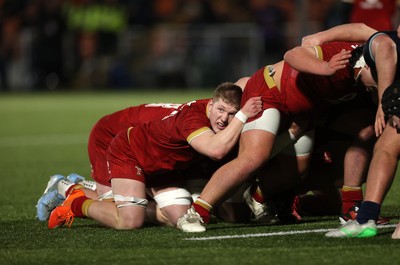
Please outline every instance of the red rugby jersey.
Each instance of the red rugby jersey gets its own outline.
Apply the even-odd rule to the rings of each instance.
[[[383,31],[394,30],[393,20],[398,5],[396,0],[378,0],[374,1],[368,0],[354,0],[352,11],[350,18],[350,23],[364,23],[369,26],[379,31]]]
[[[357,91],[354,78],[350,71],[349,67],[339,70],[333,76],[322,76],[313,74],[301,73],[294,69],[289,64],[284,63],[280,82],[280,90],[278,90],[274,82],[269,82],[268,77],[264,72],[265,67],[257,71],[248,81],[244,90],[241,103],[242,107],[250,97],[261,96],[263,101],[263,109],[275,108],[288,115],[322,110],[330,105],[352,97]],[[333,42],[317,46],[318,57],[326,61],[330,60],[332,56],[338,53],[343,49],[350,50],[354,49],[359,43],[350,42]],[[258,118],[263,113],[261,113],[248,121]]]
[[[133,156],[135,157],[146,175],[158,174],[172,170],[184,169],[192,162],[203,157],[189,145],[191,139],[206,131],[210,131],[211,127],[209,119],[207,116],[207,104],[210,100],[208,99],[194,101],[184,104],[176,110],[162,119],[141,124],[129,131],[129,141]]]

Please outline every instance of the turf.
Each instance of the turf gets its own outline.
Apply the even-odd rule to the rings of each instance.
[[[90,171],[86,147],[89,132],[94,123],[102,116],[125,107],[146,102],[182,102],[211,96],[212,90],[152,90],[114,93],[52,93],[30,94],[0,94],[0,168],[1,172],[0,213],[0,264],[186,264],[337,264],[398,264],[400,241],[392,240],[390,236],[395,227],[381,228],[377,237],[366,239],[328,239],[323,236],[324,230],[338,227],[337,216],[308,217],[303,224],[280,226],[262,226],[254,224],[230,224],[217,221],[209,225],[206,233],[196,234],[186,234],[169,227],[148,226],[134,231],[118,231],[106,228],[89,219],[76,219],[72,227],[52,230],[47,229],[46,224],[35,220],[35,205],[48,180],[49,176],[57,173],[66,175],[74,171],[87,177]],[[383,205],[383,215],[393,217],[391,224],[396,224],[399,220],[400,206],[400,181],[397,177]]]

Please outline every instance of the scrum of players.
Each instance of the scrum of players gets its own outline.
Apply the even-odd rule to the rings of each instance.
[[[101,118],[93,127],[89,139],[88,148],[93,181],[76,174],[52,176],[37,204],[37,219],[48,222],[48,228],[71,226],[75,218],[90,218],[106,226],[117,229],[136,229],[148,222],[175,227],[184,232],[205,232],[207,224],[218,219],[228,222],[255,222],[268,225],[301,222],[306,215],[338,215],[341,224],[339,228],[326,233],[326,237],[372,237],[378,234],[377,225],[388,223],[390,219],[380,216],[382,203],[395,175],[400,147],[398,128],[400,114],[397,110],[400,71],[397,65],[400,38],[397,31],[377,31],[361,23],[342,25],[304,37],[301,45],[286,52],[283,60],[263,67],[250,76],[241,78],[234,83],[227,82],[219,85],[211,98],[182,103],[146,104],[126,108]],[[400,238],[399,225],[392,235],[394,239]]]

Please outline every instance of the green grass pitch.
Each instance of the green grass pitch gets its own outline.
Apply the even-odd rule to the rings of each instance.
[[[47,229],[47,224],[35,219],[35,206],[50,176],[57,173],[65,175],[75,172],[88,177],[90,171],[86,146],[90,129],[100,117],[120,109],[141,103],[158,102],[183,102],[211,96],[212,90],[158,90],[106,93],[49,93],[27,94],[0,94],[0,264],[70,264],[125,264],[242,264],[317,264],[399,264],[400,241],[392,240],[390,236],[399,220],[400,210],[400,179],[396,179],[383,205],[383,215],[392,217],[391,226],[379,229],[378,237],[366,239],[328,239],[323,236],[327,229],[336,228],[339,224],[336,216],[308,217],[303,224],[264,226],[253,224],[231,224],[220,222],[210,224],[206,233],[196,234],[185,234],[173,228],[153,226],[146,226],[142,229],[131,231],[118,231],[103,227],[90,219],[76,219],[71,228]]]

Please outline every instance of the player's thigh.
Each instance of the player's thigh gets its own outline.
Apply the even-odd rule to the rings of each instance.
[[[238,159],[248,164],[254,164],[254,166],[260,166],[269,159],[273,148],[276,137],[276,135],[270,132],[261,130],[249,130],[242,133],[241,135],[239,149]]]

